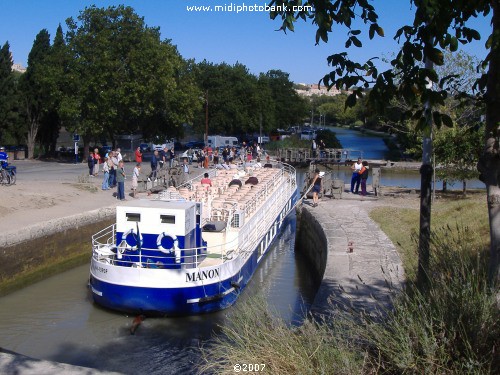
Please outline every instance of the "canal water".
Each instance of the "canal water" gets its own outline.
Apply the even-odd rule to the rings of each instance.
[[[103,309],[93,304],[87,286],[89,265],[84,265],[28,287],[0,299],[0,347],[33,357],[128,374],[148,373],[153,374],[193,374],[193,364],[200,359],[199,347],[224,325],[231,308],[216,313],[182,318],[147,318],[132,337],[129,330],[133,317]],[[242,303],[256,294],[261,293],[272,307],[290,324],[299,324],[305,311],[309,309],[318,287],[301,253],[295,251],[295,239],[296,219],[293,213],[284,223],[283,230],[236,303]]]
[[[328,127],[328,129],[335,133],[343,148],[362,151],[364,159],[381,160],[386,160],[387,147],[383,141],[383,137],[371,134],[362,133],[359,131],[347,128],[337,127]],[[419,189],[421,185],[419,171],[409,170],[395,170],[383,169],[381,173],[381,185],[386,186]],[[343,179],[346,183],[350,183],[351,175],[350,171],[339,167],[333,170],[334,176],[332,177]],[[477,179],[467,181],[467,188],[476,189],[485,189],[485,185]],[[453,182],[448,181],[448,190],[462,190],[462,185],[461,181]],[[442,189],[442,182],[436,180],[436,189]],[[352,157],[357,158],[360,154],[353,152]],[[367,183],[370,184],[370,178]]]

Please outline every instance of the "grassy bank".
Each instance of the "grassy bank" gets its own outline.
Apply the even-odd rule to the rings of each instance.
[[[467,199],[444,199],[434,204],[432,254],[430,273],[431,282],[427,289],[421,291],[412,281],[415,273],[417,248],[413,238],[418,226],[418,210],[382,207],[373,211],[372,216],[400,249],[408,280],[404,292],[393,292],[393,309],[387,311],[379,307],[370,315],[347,306],[344,311],[332,309],[332,316],[321,322],[307,319],[301,327],[290,327],[263,305],[263,298],[239,305],[230,314],[230,323],[222,329],[222,334],[203,349],[205,362],[199,372],[234,374],[234,365],[243,363],[264,364],[270,373],[283,374],[491,374],[497,373],[500,365],[497,354],[500,334],[499,313],[492,291],[486,284],[488,237],[485,196]]]

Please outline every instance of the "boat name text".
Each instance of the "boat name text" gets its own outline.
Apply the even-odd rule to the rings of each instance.
[[[93,263],[91,267],[93,271],[98,272],[105,274],[107,273],[108,269],[104,267],[99,266],[94,264]]]
[[[196,272],[186,273],[186,282],[201,281],[208,279],[212,279],[220,276],[220,271],[217,267],[217,269],[212,269],[205,271],[200,271]]]

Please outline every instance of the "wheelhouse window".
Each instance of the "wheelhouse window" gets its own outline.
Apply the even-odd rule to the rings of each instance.
[[[175,215],[160,215],[161,223],[164,224],[175,224]]]
[[[141,215],[138,213],[126,213],[126,215],[127,221],[132,222],[140,222]]]

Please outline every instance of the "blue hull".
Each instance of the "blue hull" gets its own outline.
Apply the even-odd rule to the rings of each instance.
[[[259,245],[254,250],[238,274],[228,279],[206,284],[202,286],[179,288],[153,288],[122,286],[102,281],[92,276],[89,281],[94,301],[103,307],[132,314],[143,314],[153,316],[174,316],[200,314],[217,311],[231,306],[237,299],[239,295],[249,282],[261,261],[278,236],[282,226],[280,225],[276,234],[265,250],[264,255],[259,259]],[[197,302],[187,302],[193,299]]]

